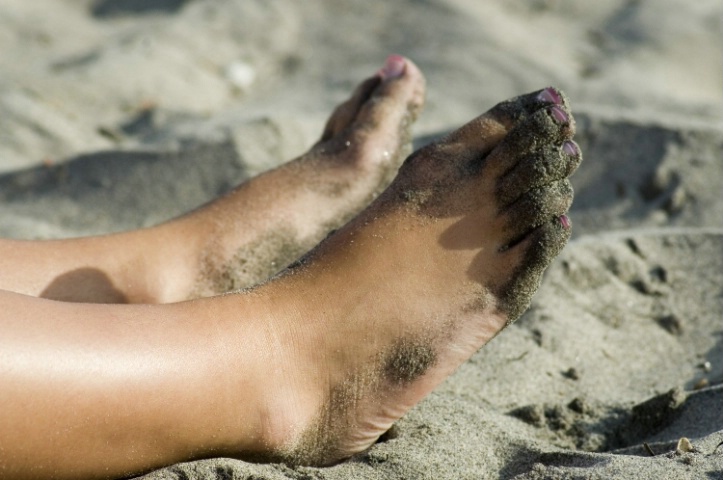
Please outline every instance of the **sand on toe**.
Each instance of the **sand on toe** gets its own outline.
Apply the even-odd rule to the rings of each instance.
[[[377,70],[389,52],[411,57],[427,75],[428,104],[416,130],[418,144],[457,127],[503,99],[554,84],[566,91],[576,110],[577,140],[587,158],[572,180],[577,194],[572,208],[573,240],[548,271],[528,313],[489,344],[400,422],[391,434],[363,454],[332,468],[294,468],[215,459],[177,465],[147,474],[146,479],[193,478],[331,479],[590,478],[715,478],[723,469],[723,388],[722,289],[723,237],[720,154],[723,149],[723,70],[720,66],[722,4],[716,0],[611,1],[607,2],[438,0],[433,2],[265,1],[109,1],[5,0],[0,7],[0,235],[15,237],[44,238],[106,232],[153,224],[193,208],[252,175],[303,153],[316,139],[327,115],[358,81]],[[681,437],[688,437],[694,449],[675,450]]]

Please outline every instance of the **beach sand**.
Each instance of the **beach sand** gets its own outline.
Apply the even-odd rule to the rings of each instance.
[[[54,238],[108,232],[154,224],[184,212],[232,188],[235,184],[304,152],[315,141],[329,112],[359,81],[379,68],[389,52],[413,58],[428,78],[428,104],[414,130],[418,146],[458,126],[506,98],[551,85],[561,87],[572,101],[585,160],[574,177],[573,240],[549,269],[528,313],[487,345],[396,425],[392,433],[366,452],[331,468],[296,468],[213,458],[149,472],[145,479],[613,479],[723,479],[723,35],[719,0],[612,0],[607,2],[472,0],[386,1],[96,0],[4,0],[0,12],[0,235],[19,238]]]

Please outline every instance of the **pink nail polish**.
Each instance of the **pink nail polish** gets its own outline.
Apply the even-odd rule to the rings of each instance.
[[[579,149],[575,143],[570,141],[565,141],[563,144],[563,150],[567,155],[572,156],[577,156],[579,153]]]
[[[548,87],[540,92],[537,97],[540,101],[548,103],[558,104],[558,105],[562,104],[562,98],[553,87]]]
[[[555,120],[560,124],[564,124],[568,122],[569,118],[565,111],[560,108],[554,105],[549,111]]]
[[[389,55],[379,73],[383,79],[397,78],[403,75],[406,66],[406,62],[405,58],[399,55]]]
[[[564,229],[569,229],[571,226],[570,218],[563,214],[563,215],[559,217],[559,220],[561,224]]]

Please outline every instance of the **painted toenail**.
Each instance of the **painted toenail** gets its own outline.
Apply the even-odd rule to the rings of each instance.
[[[400,77],[404,72],[406,64],[405,58],[399,55],[389,55],[383,67],[380,71],[381,79],[387,79]]]
[[[571,226],[570,218],[563,214],[563,215],[559,217],[559,220],[564,229],[569,229]]]
[[[579,149],[576,144],[570,141],[565,141],[563,145],[563,151],[570,156],[577,156],[579,153]]]
[[[555,106],[551,108],[550,107],[549,111],[555,120],[560,124],[564,124],[568,122],[569,118],[567,114],[560,108],[556,106]]]
[[[548,87],[538,94],[538,100],[555,104],[562,104],[562,97],[558,94],[556,90],[551,87]]]

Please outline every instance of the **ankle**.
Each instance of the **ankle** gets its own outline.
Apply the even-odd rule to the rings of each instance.
[[[250,438],[248,421],[237,424],[238,438],[250,442],[239,450],[239,442],[234,442],[235,456],[244,451],[244,458],[271,461],[291,461],[289,456],[312,426],[321,410],[327,389],[325,382],[329,376],[322,361],[325,351],[314,333],[318,317],[297,295],[295,285],[282,279],[250,291],[215,299],[226,302],[244,319],[256,319],[239,327],[238,332],[245,344],[230,372],[232,377],[246,371],[248,381],[239,383],[239,398],[248,399],[246,406],[255,425],[254,435]],[[229,410],[239,418],[237,399],[230,401]]]
[[[200,229],[187,220],[187,216],[173,221],[135,232],[142,237],[143,250],[136,254],[137,268],[127,273],[139,283],[139,290],[133,303],[172,303],[192,299],[197,279],[200,275],[200,239],[197,233]]]

